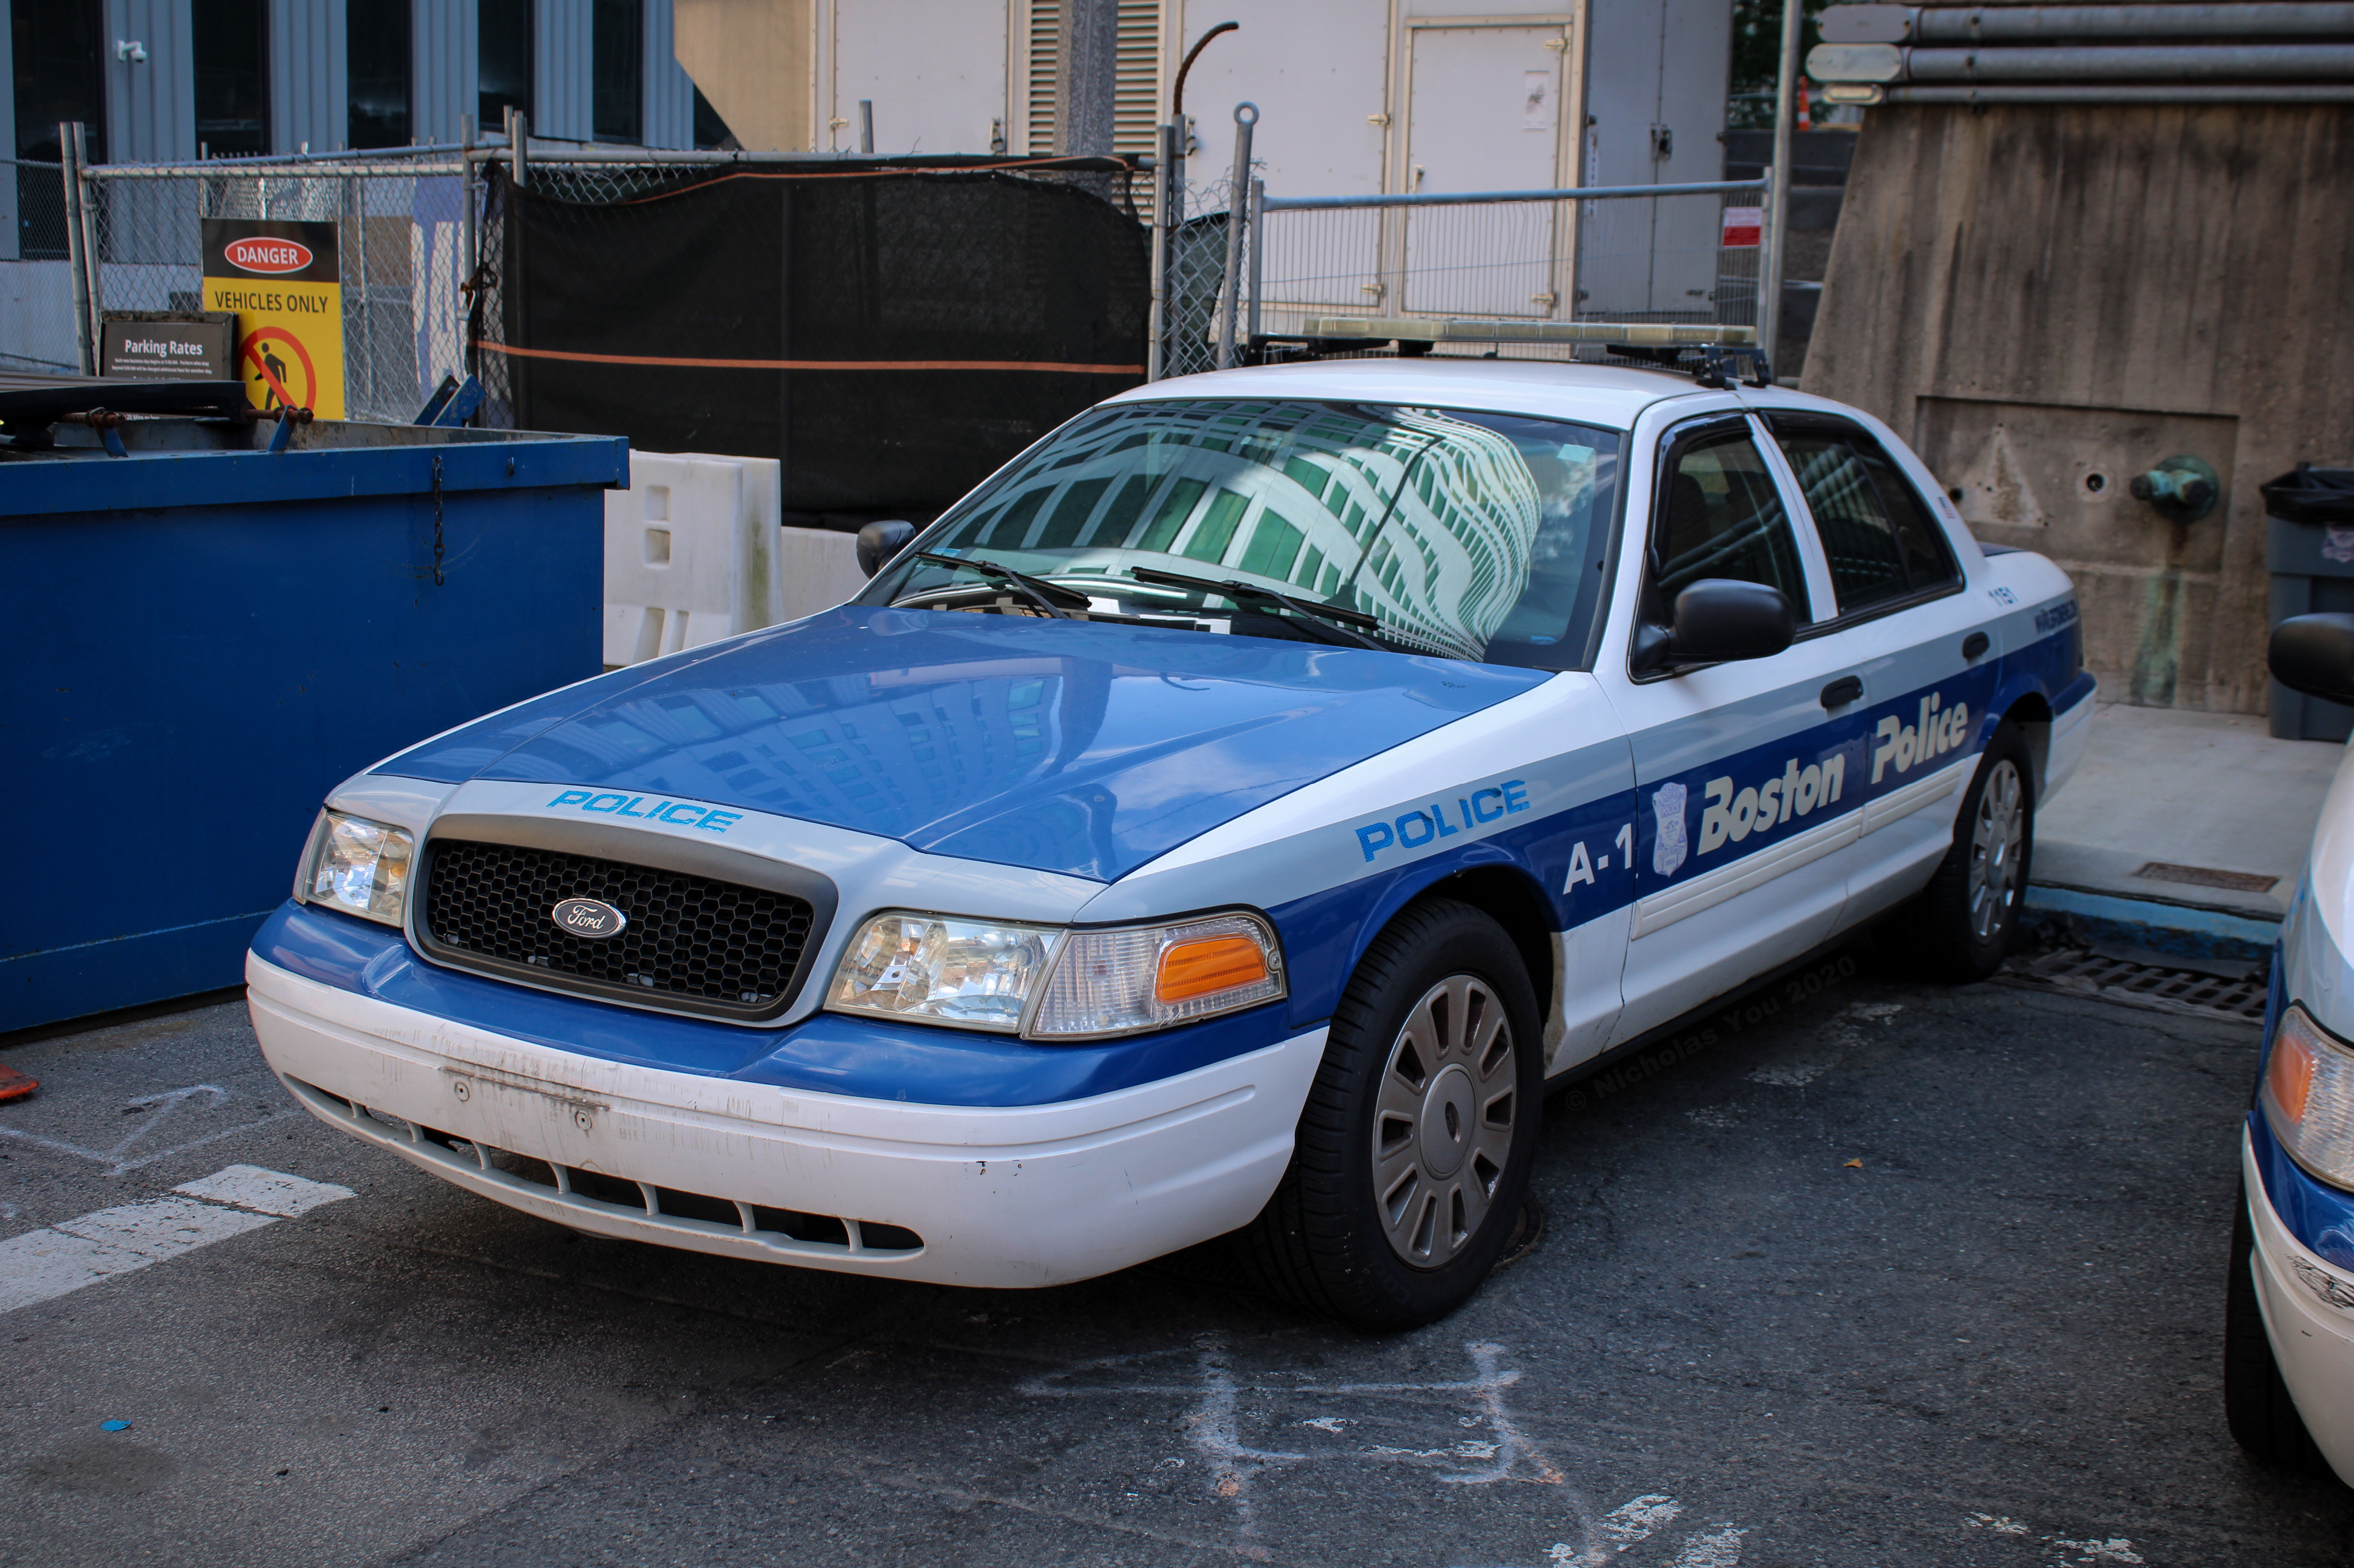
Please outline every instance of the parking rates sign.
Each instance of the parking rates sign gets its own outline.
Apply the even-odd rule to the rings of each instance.
[[[207,311],[231,312],[238,317],[235,366],[256,408],[309,408],[318,418],[339,419],[345,417],[343,331],[337,226],[334,222],[207,218],[202,224],[204,304]]]

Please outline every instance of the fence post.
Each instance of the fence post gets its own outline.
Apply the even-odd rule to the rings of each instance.
[[[91,328],[92,314],[88,276],[83,266],[78,124],[63,122],[58,126],[61,153],[61,174],[69,265],[77,329],[78,354],[80,375],[96,375]]]
[[[1254,102],[1239,102],[1232,112],[1235,125],[1235,161],[1229,189],[1225,264],[1223,281],[1224,306],[1216,366],[1222,370],[1234,365],[1241,281],[1240,273],[1244,232],[1248,221],[1252,132],[1259,112]]]
[[[1759,352],[1770,367],[1776,355],[1781,281],[1783,260],[1783,192],[1785,184],[1779,165],[1768,165],[1764,172],[1767,188],[1764,191],[1758,291],[1755,316]]]
[[[1249,185],[1249,300],[1246,344],[1255,351],[1261,333],[1261,314],[1263,286],[1263,230],[1266,192],[1263,179],[1253,177]]]
[[[1157,128],[1157,135],[1150,267],[1151,289],[1147,359],[1147,380],[1155,382],[1163,376],[1169,283],[1169,252],[1171,241],[1172,189],[1175,175],[1173,154],[1178,128],[1165,123]]]
[[[472,303],[481,265],[477,217],[478,184],[475,161],[472,157],[474,142],[474,122],[472,115],[461,115],[459,124],[461,170],[461,259],[463,283],[453,302],[457,316],[461,364],[466,375],[479,376],[479,354],[470,328],[473,316]]]
[[[101,366],[101,319],[102,315],[104,285],[96,210],[95,185],[87,162],[86,126],[78,121],[72,126],[78,198],[69,216],[80,231],[88,309],[83,330],[88,334],[90,365],[94,375]]]

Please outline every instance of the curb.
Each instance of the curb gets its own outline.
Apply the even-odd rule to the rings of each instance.
[[[2095,940],[2189,958],[2254,960],[2268,958],[2281,936],[2280,921],[2157,901],[2030,884],[2025,899],[2025,909],[2048,922],[2080,927]]]

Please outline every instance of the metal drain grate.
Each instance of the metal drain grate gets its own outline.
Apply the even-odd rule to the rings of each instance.
[[[2013,958],[2005,968],[2003,978],[2031,987],[2099,997],[2174,1013],[2261,1022],[2266,1006],[2267,976],[2261,961],[2187,968],[2091,949],[2068,949],[2029,958]],[[2211,968],[2239,972],[2204,972]]]

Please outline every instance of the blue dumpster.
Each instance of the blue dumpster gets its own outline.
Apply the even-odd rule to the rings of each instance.
[[[54,429],[13,422],[0,449],[0,658],[7,673],[0,719],[0,1032],[237,985],[249,937],[287,895],[305,834],[328,787],[421,736],[599,671],[603,489],[628,483],[624,440],[323,422],[293,428],[228,418],[103,419]]]

